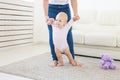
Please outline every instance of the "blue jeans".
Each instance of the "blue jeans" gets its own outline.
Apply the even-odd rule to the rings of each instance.
[[[71,14],[69,6],[69,4],[63,5],[57,5],[49,4],[48,9],[48,15],[50,18],[54,18],[55,20],[56,15],[60,12],[65,12],[68,16],[68,22],[71,18]],[[53,60],[57,60],[57,59],[54,48],[53,40],[52,29],[51,25],[48,25],[49,35],[49,42],[52,56]],[[71,28],[68,33],[67,37],[67,41],[69,46],[69,48],[73,58],[74,58],[74,48],[73,41],[72,32],[72,28]],[[62,46],[62,43],[61,44]]]

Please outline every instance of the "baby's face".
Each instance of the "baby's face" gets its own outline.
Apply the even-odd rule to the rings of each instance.
[[[61,18],[57,18],[59,19],[56,19],[56,25],[60,26],[64,26],[66,23],[67,22],[63,19]]]
[[[60,27],[64,27],[67,22],[66,18],[64,18],[64,15],[58,15],[56,18],[56,25],[58,25]]]

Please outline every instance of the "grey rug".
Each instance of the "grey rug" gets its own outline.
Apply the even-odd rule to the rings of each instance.
[[[52,61],[50,53],[44,53],[46,54],[41,54],[37,56],[31,57],[33,58],[25,59],[25,60],[14,63],[0,67],[0,72],[2,72],[16,75],[25,77],[30,78],[36,80],[120,80],[120,63],[119,61],[115,61],[113,62],[117,65],[117,69],[115,70],[104,70],[100,68],[99,63],[100,59],[91,58],[85,57],[76,56],[76,59],[84,65],[81,67],[74,67],[70,65],[67,58],[63,55],[64,60],[65,64],[65,66],[52,68],[53,67],[49,67],[48,64],[50,64]]]

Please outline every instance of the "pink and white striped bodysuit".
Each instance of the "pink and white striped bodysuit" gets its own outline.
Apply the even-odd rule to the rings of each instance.
[[[66,49],[68,48],[67,37],[68,32],[71,27],[73,23],[73,19],[71,19],[63,28],[59,28],[55,25],[51,25],[54,27],[52,27],[53,31],[53,43],[55,47],[56,48],[62,52]]]

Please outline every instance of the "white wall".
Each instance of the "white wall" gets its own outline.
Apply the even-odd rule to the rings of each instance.
[[[34,0],[24,0],[22,1],[34,2]]]
[[[35,5],[34,18],[34,42],[48,42],[48,29],[46,24],[45,21],[43,9],[43,3],[42,5],[43,1],[44,0],[37,0],[35,1]]]
[[[36,0],[34,1],[35,5],[34,20],[34,42],[48,42],[48,31],[47,26],[45,22],[43,10],[43,3],[42,5],[43,1],[44,0]],[[120,11],[120,7],[119,3],[120,5],[120,0],[78,0],[79,10],[89,9],[87,10],[93,9],[91,10],[95,9],[97,10],[112,9],[119,9]],[[28,1],[30,0],[26,0]]]
[[[79,6],[80,11],[81,10],[88,9],[103,10],[117,10],[115,9],[120,10],[120,0],[78,0]]]

